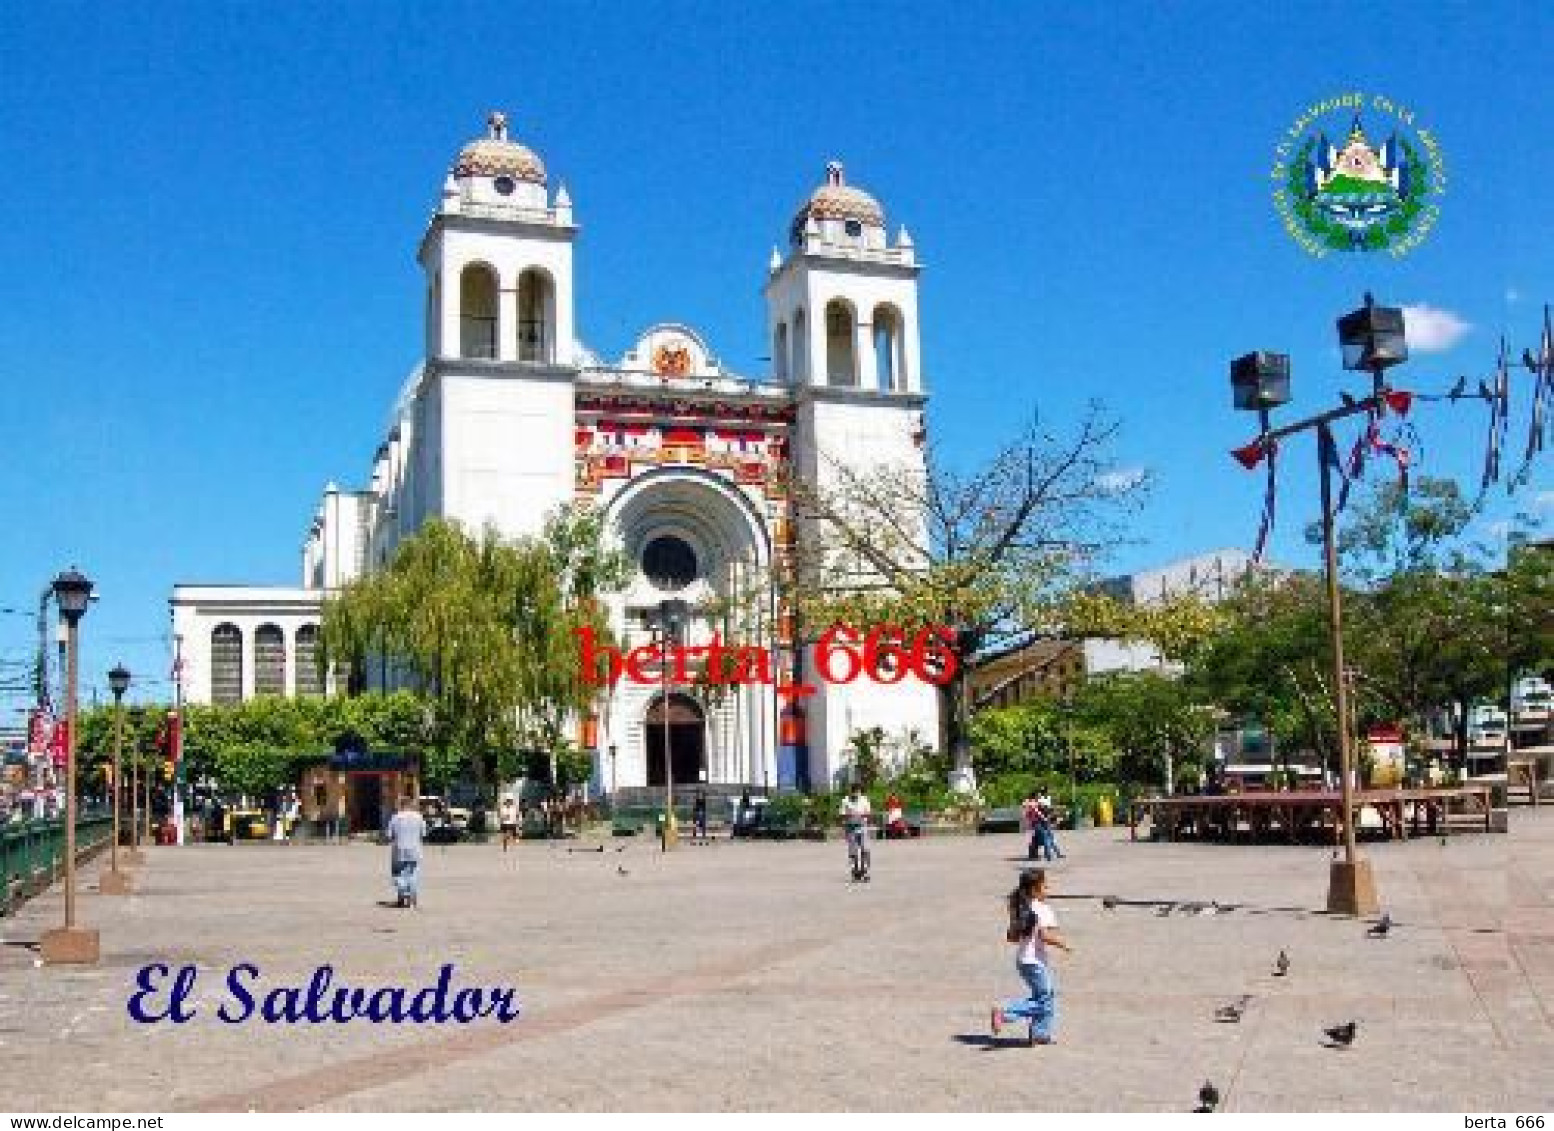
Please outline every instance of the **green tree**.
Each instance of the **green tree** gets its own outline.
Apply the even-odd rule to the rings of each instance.
[[[935,625],[958,629],[946,642],[960,673],[941,689],[941,713],[958,769],[972,764],[965,742],[969,712],[964,674],[971,657],[987,643],[1048,624],[1055,600],[1079,583],[1096,561],[1122,538],[1121,518],[1141,499],[1146,476],[1119,474],[1109,452],[1119,427],[1094,407],[1072,433],[1060,436],[1033,424],[986,463],[966,471],[952,468],[935,448],[928,451],[925,471],[904,463],[858,469],[834,453],[819,452],[822,484],[795,481],[793,488],[801,525],[795,573],[783,580],[813,638],[833,622],[858,626],[897,625],[910,634]]]
[[[1166,784],[1168,769],[1172,783],[1195,775],[1204,763],[1216,729],[1215,711],[1199,702],[1189,687],[1180,680],[1154,672],[1105,674],[1088,682],[1077,692],[1073,706],[1078,717],[1103,732],[1118,753],[1116,773],[1119,780],[1136,783]]]

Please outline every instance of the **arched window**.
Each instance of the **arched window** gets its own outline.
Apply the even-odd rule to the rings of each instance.
[[[788,352],[788,335],[786,323],[779,323],[776,328],[774,336],[772,352],[773,370],[775,377],[779,379],[786,379],[789,373]]]
[[[254,638],[255,660],[255,683],[254,690],[256,695],[284,695],[286,691],[286,654],[284,634],[280,628],[273,624],[264,624],[256,630]]]
[[[498,327],[497,280],[494,272],[485,264],[472,264],[464,268],[460,278],[461,356],[467,358],[493,359],[497,358]]]
[[[879,305],[873,313],[873,338],[880,389],[891,391],[906,391],[907,385],[904,357],[902,317],[895,307],[888,305]]]
[[[233,623],[224,623],[217,626],[211,633],[211,702],[218,704],[238,703],[243,700],[243,646],[242,631]]]
[[[547,362],[554,360],[554,289],[548,274],[532,268],[521,273],[518,292],[518,357],[520,361]]]
[[[855,386],[859,383],[855,345],[855,331],[856,321],[851,305],[837,298],[826,305],[825,318],[827,380],[829,384],[839,386]]]
[[[801,307],[796,309],[793,320],[793,333],[791,342],[792,358],[790,373],[796,382],[805,382],[809,376],[807,323],[805,310]]]
[[[318,666],[318,627],[314,625],[303,625],[296,630],[294,652],[296,692],[297,696],[317,696],[323,694],[323,682]]]

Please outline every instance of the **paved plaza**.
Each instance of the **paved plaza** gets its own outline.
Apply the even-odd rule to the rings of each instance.
[[[0,923],[0,1053],[8,1067],[2,1109],[75,1111],[508,1109],[601,1110],[1190,1109],[1201,1081],[1214,1080],[1228,1110],[1403,1109],[1503,1112],[1554,1108],[1554,809],[1513,811],[1511,834],[1370,845],[1380,893],[1397,926],[1386,940],[1367,939],[1365,923],[1322,915],[1329,851],[1315,848],[1129,843],[1125,828],[1067,834],[1069,857],[1052,868],[1056,910],[1076,953],[1059,957],[1059,1044],[1041,1049],[987,1035],[989,1001],[1017,994],[1000,901],[1019,867],[1019,836],[951,837],[876,846],[874,882],[850,886],[842,843],[719,843],[660,856],[651,842],[607,842],[603,854],[533,843],[504,856],[494,844],[430,850],[419,911],[391,909],[385,850],[371,845],[249,845],[154,849],[132,898],[100,897],[88,868],[80,912],[102,935],[103,963],[92,969],[37,968],[29,943],[62,915],[57,888]],[[454,961],[457,985],[516,985],[525,1011],[513,1025],[223,1024],[214,1017],[228,967],[246,961],[260,967],[263,987],[301,983],[326,962],[350,985],[421,987]],[[184,1025],[139,1026],[125,1012],[135,972],[146,963],[197,964],[199,1016]],[[1154,904],[1101,906],[1106,894],[1129,900],[1217,901],[1237,908],[1217,915],[1159,914]],[[1358,1019],[1356,1045],[1342,1052],[1322,1047],[1323,1026]],[[1216,1024],[1215,1007],[1252,994],[1241,1024]],[[1287,978],[1270,975],[1280,948],[1292,959]]]

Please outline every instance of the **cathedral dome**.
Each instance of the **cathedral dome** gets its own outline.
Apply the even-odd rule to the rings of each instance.
[[[484,176],[489,177],[507,176],[519,181],[541,185],[546,185],[546,171],[540,158],[529,148],[507,137],[507,118],[504,112],[495,111],[488,118],[489,136],[470,142],[461,150],[452,170],[454,177]]]
[[[883,228],[885,221],[882,207],[872,195],[858,188],[845,184],[842,164],[834,161],[827,164],[827,182],[815,190],[795,216],[793,227],[801,232],[808,219],[852,221]]]

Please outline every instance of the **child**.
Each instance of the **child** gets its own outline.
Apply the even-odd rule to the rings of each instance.
[[[1028,1044],[1053,1044],[1052,1032],[1055,1019],[1055,985],[1050,966],[1049,947],[1072,953],[1072,949],[1057,933],[1055,915],[1047,902],[1048,886],[1045,872],[1040,869],[1022,871],[1017,887],[1006,897],[1009,919],[1006,940],[1018,946],[1015,969],[1030,991],[1028,997],[991,1007],[991,1033],[996,1037],[1009,1019],[1023,1019],[1029,1022]]]

